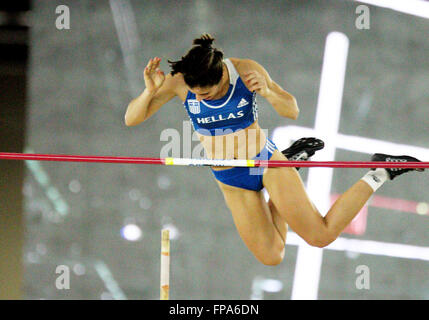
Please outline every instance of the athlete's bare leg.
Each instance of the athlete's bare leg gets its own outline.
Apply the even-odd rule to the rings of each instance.
[[[292,229],[308,243],[314,246],[323,247],[335,240],[344,229],[352,220],[365,204],[374,192],[372,188],[365,182],[360,180],[338,198],[324,218],[309,199],[300,176],[294,168],[268,168],[265,172],[263,181],[271,199],[277,208],[279,213],[284,217]],[[270,160],[287,160],[286,157],[276,150]]]
[[[217,181],[224,196],[227,205],[230,210],[237,229],[240,236],[248,248],[260,262],[266,265],[276,265],[280,263],[284,256],[285,244],[287,229],[287,225],[283,217],[279,215],[272,202],[267,203],[262,192],[248,190],[227,185]]]

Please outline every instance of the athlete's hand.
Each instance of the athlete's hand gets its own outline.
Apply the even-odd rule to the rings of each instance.
[[[160,70],[159,66],[161,59],[157,57],[154,58],[149,60],[149,61],[143,72],[146,89],[150,92],[154,93],[155,92],[161,87],[165,79],[165,75],[163,71],[161,70]]]
[[[265,77],[258,72],[256,71],[250,71],[244,75],[245,84],[246,84],[250,92],[251,91],[255,91],[262,96],[266,96],[269,92],[269,88]]]

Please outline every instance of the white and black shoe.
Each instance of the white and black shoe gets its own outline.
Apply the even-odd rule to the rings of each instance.
[[[413,157],[405,155],[400,156],[396,156],[384,154],[376,153],[371,157],[371,161],[384,162],[403,162],[401,163],[410,162],[423,162]],[[395,177],[407,172],[412,171],[417,171],[422,172],[425,170],[422,168],[385,168],[385,169],[388,173],[390,181],[391,179],[392,181]]]
[[[315,154],[315,152],[324,148],[324,143],[322,140],[312,137],[305,137],[307,138],[302,138],[296,141],[288,148],[282,151],[282,154],[285,155],[288,160],[293,161],[305,161],[309,160],[309,158]],[[299,167],[295,169],[299,170]]]

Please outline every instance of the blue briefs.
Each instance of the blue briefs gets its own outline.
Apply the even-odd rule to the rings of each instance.
[[[263,183],[263,179],[264,167],[235,167],[230,169],[218,170],[211,169],[216,179],[221,182],[228,185],[254,191],[259,191],[264,188]],[[252,158],[254,160],[269,160],[272,156],[273,153],[277,148],[273,142],[268,138],[264,147],[261,151],[256,157]]]

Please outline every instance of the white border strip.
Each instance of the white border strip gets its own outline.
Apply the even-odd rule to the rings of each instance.
[[[429,158],[429,148],[402,144],[369,138],[340,134],[338,134],[335,140],[336,144],[336,148],[366,154],[380,153],[395,154],[408,154],[418,158],[423,161],[427,161]],[[319,134],[315,130],[315,129],[297,126],[276,127],[273,132],[272,139],[279,149],[285,148],[290,144],[287,139],[295,140],[305,136],[311,136]],[[325,150],[321,150],[315,155],[320,155],[322,159],[325,158],[324,154]]]
[[[340,237],[324,249],[340,251],[346,251],[372,255],[387,256],[397,258],[411,259],[418,260],[429,261],[429,247],[418,246],[395,243],[383,242],[369,240],[351,239]],[[288,232],[287,237],[286,245],[300,245],[301,238],[295,232]]]
[[[327,161],[335,161],[336,142],[339,127],[342,103],[344,80],[346,71],[349,43],[349,39],[345,34],[338,32],[330,32],[327,37],[326,40],[316,115],[314,132],[316,132],[316,136],[330,142],[324,149],[323,155],[319,153],[315,155],[313,160],[316,161],[321,158]],[[318,293],[320,274],[323,256],[323,250],[310,246],[302,240],[298,250],[291,298],[300,300],[305,299],[317,299]],[[330,199],[333,170],[331,167],[321,171],[317,168],[310,168],[307,183],[307,193],[314,202],[323,216],[329,211],[330,205]]]
[[[117,34],[124,61],[126,75],[128,83],[128,87],[132,96],[136,96],[140,94],[141,90],[140,83],[141,81],[139,77],[140,64],[137,60],[136,52],[141,48],[140,40],[138,35],[136,19],[130,0],[109,0],[111,10],[115,27]]]
[[[392,10],[412,15],[424,18],[429,19],[429,3],[425,1],[419,0],[363,0],[359,1],[354,2],[366,3],[367,4],[385,8],[392,9]]]
[[[94,262],[94,267],[97,273],[114,299],[117,300],[127,300],[127,298],[124,292],[123,292],[118,284],[114,278],[110,270],[106,264],[102,261],[98,260]]]

